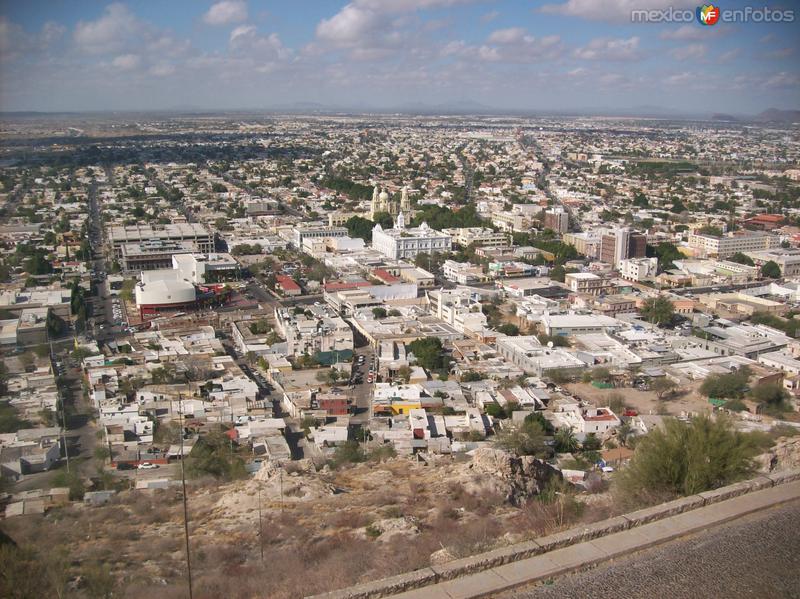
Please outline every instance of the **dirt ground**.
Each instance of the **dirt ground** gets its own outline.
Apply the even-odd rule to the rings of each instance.
[[[188,492],[195,596],[200,599],[224,596],[293,598],[322,592],[428,566],[434,553],[445,551],[451,559],[536,537],[583,522],[592,522],[609,516],[614,509],[605,493],[586,496],[592,501],[576,501],[564,495],[550,504],[532,499],[518,508],[509,504],[493,477],[477,474],[468,463],[448,460],[430,466],[399,457],[385,462],[370,462],[334,471],[285,472],[222,485],[192,483]],[[24,516],[5,520],[1,529],[19,544],[32,546],[38,554],[53,549],[68,551],[70,578],[103,564],[116,582],[113,595],[122,599],[153,597],[175,599],[186,596],[182,517],[179,489],[147,493],[127,491],[116,496],[108,506],[89,508],[79,504],[49,511],[45,516]]]
[[[609,389],[599,389],[588,383],[572,383],[564,386],[575,396],[593,403],[599,406],[608,405],[610,396],[617,395],[622,397],[626,406],[631,408],[642,414],[666,414],[678,416],[694,413],[698,414],[710,412],[712,407],[698,391],[701,381],[697,381],[686,387],[678,389],[670,396],[663,400],[659,400],[654,392],[648,391],[642,391],[629,387]]]

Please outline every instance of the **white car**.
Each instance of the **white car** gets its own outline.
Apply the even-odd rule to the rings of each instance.
[[[148,462],[144,462],[138,465],[138,469],[146,470],[159,468],[159,465]]]

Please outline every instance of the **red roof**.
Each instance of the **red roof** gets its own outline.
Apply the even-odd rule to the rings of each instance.
[[[395,283],[401,280],[384,269],[374,269],[372,272],[373,276],[387,283]]]
[[[784,220],[783,216],[778,214],[760,214],[748,219],[752,222],[778,223]]]
[[[276,275],[276,281],[284,291],[297,291],[301,290],[300,286],[290,277],[286,275]]]
[[[366,281],[356,281],[352,282],[338,281],[332,281],[334,282],[329,282],[324,285],[324,289],[328,292],[335,291],[340,291],[359,288],[368,286],[372,285]]]

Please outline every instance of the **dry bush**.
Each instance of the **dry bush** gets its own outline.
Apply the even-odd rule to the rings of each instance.
[[[327,520],[327,524],[333,527],[338,528],[359,529],[369,525],[374,519],[373,515],[361,510],[337,510],[329,516]]]

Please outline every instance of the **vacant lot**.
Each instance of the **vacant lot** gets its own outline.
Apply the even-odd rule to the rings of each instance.
[[[688,413],[704,413],[710,411],[711,406],[704,397],[699,394],[698,389],[702,381],[696,381],[686,387],[677,389],[672,395],[663,400],[659,400],[654,392],[648,391],[641,391],[629,387],[610,389],[599,389],[588,383],[573,383],[564,385],[572,394],[580,398],[591,402],[599,406],[608,405],[610,397],[618,396],[622,398],[626,406],[631,408],[642,414],[667,414],[678,416]]]

